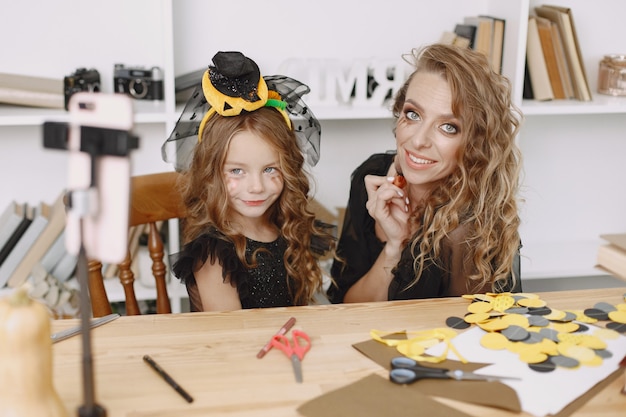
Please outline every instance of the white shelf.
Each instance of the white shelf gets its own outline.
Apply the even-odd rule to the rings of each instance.
[[[69,114],[65,109],[54,109],[5,105],[0,105],[0,126],[38,126],[48,121],[67,122]],[[135,123],[165,123],[172,119],[173,115],[165,111],[165,103],[161,101],[133,100],[134,114]]]
[[[544,102],[535,100],[523,100],[521,111],[527,116],[575,115],[596,114],[626,114],[626,97],[618,97],[595,94],[591,102],[586,102],[575,100],[556,100]]]

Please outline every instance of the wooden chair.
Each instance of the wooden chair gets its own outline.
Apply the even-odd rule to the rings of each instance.
[[[173,172],[159,173],[131,177],[131,185],[129,226],[148,225],[148,249],[152,263],[152,270],[156,283],[156,307],[157,313],[171,313],[169,296],[167,292],[166,277],[167,270],[164,260],[164,243],[157,227],[157,222],[184,217],[184,211],[180,194],[177,190],[176,183],[180,174]],[[97,260],[90,260],[88,265],[89,273],[89,287],[93,317],[99,317],[111,314],[112,310],[103,281],[102,264]],[[141,315],[134,289],[134,273],[129,269],[132,261],[130,251],[125,261],[119,264],[119,279],[125,295],[126,315]]]

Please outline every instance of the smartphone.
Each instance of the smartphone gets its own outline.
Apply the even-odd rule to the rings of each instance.
[[[69,130],[67,148],[69,153],[68,162],[68,183],[69,201],[67,213],[66,236],[66,245],[68,252],[78,255],[81,244],[83,244],[88,258],[99,260],[104,263],[120,263],[127,257],[131,166],[128,153],[118,149],[127,147],[126,151],[137,147],[137,137],[127,143],[125,138],[132,138],[130,132],[133,126],[133,110],[131,98],[126,95],[114,94],[79,92],[71,96],[68,106],[69,114]],[[86,151],[86,149],[94,149],[93,143],[97,143],[96,151]],[[82,218],[82,231],[80,224]]]

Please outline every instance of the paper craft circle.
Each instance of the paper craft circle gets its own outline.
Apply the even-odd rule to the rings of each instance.
[[[595,304],[593,308],[601,310],[606,312],[607,313],[617,310],[615,309],[617,308],[613,305],[606,302],[599,302]]]
[[[594,318],[590,317],[585,314],[584,315],[584,311],[577,311],[576,314],[576,321],[589,324],[593,324],[597,322],[598,320]]]
[[[614,330],[620,333],[626,333],[626,324],[622,323],[612,322],[610,322],[606,324],[606,328]]]
[[[588,363],[592,361],[596,353],[591,349],[582,346],[574,345],[570,345],[562,349],[559,346],[559,352],[564,356],[570,357],[575,359],[582,363]]]
[[[504,321],[500,318],[496,318],[491,320],[479,323],[477,323],[478,326],[484,330],[488,332],[500,331],[508,327],[510,325]]]
[[[561,355],[555,355],[550,357],[550,360],[557,366],[563,367],[566,368],[574,368],[579,367],[580,363],[577,359]]]
[[[605,328],[597,328],[593,333],[593,335],[605,340],[615,340],[619,338],[620,337],[619,333],[614,330],[609,329]]]
[[[578,329],[574,331],[577,332],[585,332],[589,330],[589,327],[587,325],[580,323],[574,323],[578,325]]]
[[[564,316],[559,318],[554,319],[552,320],[557,321],[567,323],[574,321],[576,318],[576,314],[575,314],[572,312],[566,311]]]
[[[556,366],[549,358],[543,362],[539,363],[529,364],[529,368],[535,371],[545,373],[554,371],[556,368]]]
[[[626,311],[616,310],[608,313],[608,318],[615,322],[619,323],[626,324]]]
[[[544,316],[548,315],[553,312],[552,311],[549,307],[543,306],[545,307],[539,307],[535,308],[531,307],[528,308],[528,314],[533,315]]]
[[[579,344],[586,347],[596,350],[607,349],[607,343],[599,337],[592,335],[587,334],[583,334]]]
[[[540,308],[547,306],[545,301],[538,298],[533,299],[529,298],[525,298],[518,301],[518,305],[525,307]]]
[[[493,332],[484,334],[480,341],[481,345],[486,348],[496,350],[500,350],[505,348],[509,344],[509,340],[502,334],[497,332]]]
[[[561,320],[566,316],[566,312],[561,310],[556,309],[552,309],[550,313],[543,315],[549,320],[555,321],[559,321]]]
[[[540,334],[544,337],[555,342],[559,342],[558,336],[558,332],[554,329],[547,328],[543,328],[539,330],[539,334]]]
[[[522,327],[515,325],[511,325],[503,330],[501,332],[505,337],[511,341],[523,341],[529,337],[528,331]]]
[[[548,355],[542,352],[531,350],[523,350],[519,355],[519,359],[524,362],[531,364],[542,363],[548,359]]]
[[[558,355],[558,352],[557,343],[547,338],[543,338],[540,343],[541,347],[541,351],[548,354],[549,355]]]
[[[572,333],[577,331],[579,329],[580,325],[576,323],[570,322],[556,322],[551,324],[552,328],[558,332],[568,333]]]
[[[468,305],[467,310],[468,312],[473,313],[486,313],[492,310],[493,308],[491,303],[477,301]]]
[[[513,297],[509,296],[501,296],[503,295],[496,297],[491,303],[494,310],[502,312],[513,306],[515,304],[515,300]]]
[[[473,313],[465,316],[464,319],[467,323],[477,323],[482,322],[488,319],[489,319],[489,314],[485,313]]]
[[[529,321],[529,320],[526,316],[518,314],[510,314],[502,317],[501,320],[510,325],[513,325],[518,326],[523,328],[527,328],[530,326]]]
[[[541,343],[544,338],[539,332],[532,331],[528,331],[529,336],[527,339],[523,340],[523,343],[530,344],[532,344]]]
[[[549,320],[542,316],[531,316],[527,318],[530,325],[530,326],[545,327],[549,325],[550,324]]]
[[[595,350],[596,355],[604,359],[607,359],[612,357],[613,355],[609,350],[603,349],[597,349],[599,350]]]
[[[608,314],[606,311],[595,308],[589,308],[584,310],[584,314],[589,317],[594,318],[601,321],[605,321],[608,320]]]
[[[529,311],[530,310],[526,307],[513,307],[508,309],[504,312],[507,314],[527,314]]]
[[[492,297],[486,294],[475,294],[474,296],[474,300],[477,300],[490,303],[491,302],[494,300],[494,297]]]
[[[456,329],[465,329],[469,327],[470,327],[470,323],[466,322],[463,318],[454,316],[451,316],[446,319],[446,325],[451,328]]]

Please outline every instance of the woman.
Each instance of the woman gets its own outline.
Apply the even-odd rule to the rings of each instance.
[[[415,69],[395,98],[394,105],[396,152],[373,155],[354,171],[344,224],[337,250],[339,261],[334,262],[331,272],[336,284],[328,290],[333,302],[353,302],[453,296],[490,291],[520,290],[519,263],[519,246],[517,197],[521,154],[515,142],[521,116],[511,102],[509,82],[506,78],[492,71],[485,57],[474,51],[449,45],[435,44],[413,52]],[[395,181],[401,174],[407,184]]]
[[[239,52],[218,52],[202,79],[202,91],[193,95],[169,141],[176,148],[164,145],[164,156],[183,172],[182,190],[187,215],[184,221],[184,245],[172,267],[173,273],[187,285],[192,311],[219,311],[247,308],[278,307],[314,303],[323,283],[322,271],[318,264],[318,257],[334,247],[334,239],[328,228],[316,221],[313,213],[308,209],[309,177],[305,168],[305,155],[314,165],[319,157],[320,124],[300,98],[310,90],[304,84],[284,76],[261,76],[257,64]],[[290,115],[298,116],[301,126],[291,119]]]

